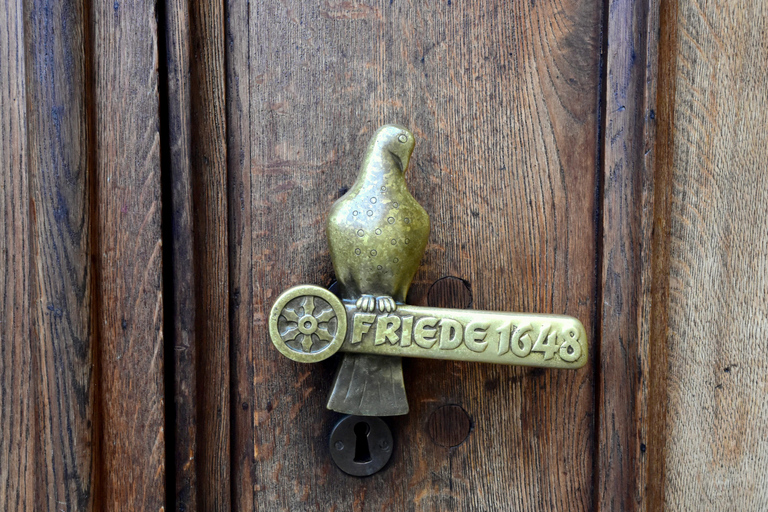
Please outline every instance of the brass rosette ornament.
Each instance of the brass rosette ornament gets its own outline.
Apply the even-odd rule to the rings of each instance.
[[[287,357],[298,362],[316,362],[326,359],[338,351],[343,343],[346,332],[346,311],[340,300],[328,290],[313,285],[301,285],[292,288],[281,294],[273,306],[269,319],[269,328],[271,339],[278,350]]]

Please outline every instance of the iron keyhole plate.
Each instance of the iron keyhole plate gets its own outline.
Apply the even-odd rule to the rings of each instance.
[[[375,417],[347,416],[339,421],[331,433],[329,446],[332,459],[341,470],[350,475],[360,477],[372,475],[382,469],[388,463],[393,451],[393,439],[391,431],[387,425],[381,418]]]

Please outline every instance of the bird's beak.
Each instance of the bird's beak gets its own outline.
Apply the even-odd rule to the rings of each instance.
[[[401,169],[402,173],[403,172],[404,174],[408,167],[410,159],[410,155],[400,159]]]
[[[401,157],[395,153],[391,151],[388,152],[392,155],[392,156],[401,172],[404,172],[405,168],[404,163]]]

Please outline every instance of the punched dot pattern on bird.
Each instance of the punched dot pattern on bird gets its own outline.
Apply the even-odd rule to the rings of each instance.
[[[386,222],[392,227],[386,231],[397,230],[393,233],[401,234],[396,225],[398,219],[393,215],[392,209],[399,210],[401,204],[397,201],[391,201],[391,197],[388,198],[386,193],[389,188],[385,185],[380,185],[379,190],[383,193],[384,197],[380,198],[376,196],[367,196],[368,203],[372,206],[382,204],[383,209],[389,207],[389,214],[386,218]],[[372,258],[378,256],[378,251],[375,249],[355,247],[354,252],[356,256],[363,256],[363,249],[366,249],[366,254]],[[399,240],[398,238],[389,238],[389,244],[392,246],[397,246],[400,240],[406,245],[410,244],[410,238],[406,237]],[[356,231],[357,237],[364,238],[368,232],[366,229],[361,228]],[[380,236],[384,234],[384,226],[373,229],[373,234]],[[411,225],[411,217],[402,217],[401,222],[404,225]],[[374,209],[368,209],[365,214],[369,217],[374,217],[375,213]],[[354,208],[351,215],[355,218],[358,218],[360,211]],[[360,205],[360,200],[367,195],[361,194],[357,196],[356,202]],[[375,268],[380,271],[385,269],[384,265],[376,265]],[[393,263],[399,263],[399,258],[395,257],[389,261]],[[366,223],[371,222],[360,218],[360,222]],[[377,244],[373,239],[370,243]],[[380,199],[384,199],[383,203]]]
[[[392,169],[392,174],[374,178],[368,183],[341,199],[333,214],[338,229],[349,229],[348,233],[353,236],[347,239],[346,249],[355,262],[352,274],[348,279],[362,290],[369,288],[371,283],[383,290],[402,290],[402,283],[412,278],[411,260],[417,261],[423,251],[421,240],[428,236],[428,221],[422,222],[422,217],[426,217],[426,213],[410,194],[401,182],[400,170]],[[343,243],[342,231],[338,231],[337,247]],[[392,184],[383,180],[394,179]]]

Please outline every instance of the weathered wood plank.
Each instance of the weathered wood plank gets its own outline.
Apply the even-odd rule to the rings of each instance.
[[[611,2],[608,8],[607,22],[606,87],[604,101],[604,158],[602,164],[602,254],[599,341],[595,348],[599,355],[597,390],[598,421],[596,481],[596,507],[601,510],[632,510],[649,508],[646,493],[649,478],[647,448],[652,405],[650,384],[652,368],[650,339],[653,298],[652,262],[654,257],[652,238],[654,218],[656,92],[659,3],[653,0]]]
[[[171,261],[174,319],[174,356],[176,467],[176,508],[180,510],[228,510],[230,506],[230,489],[229,320],[229,297],[226,122],[224,47],[224,4],[169,2],[166,6],[166,58],[168,90],[171,204]]]
[[[251,4],[240,0],[226,0],[226,90],[229,246],[230,292],[230,319],[232,416],[231,441],[232,467],[232,503],[235,510],[255,510],[253,489],[256,484],[253,465],[254,444],[253,431],[256,418],[254,414],[253,380],[254,342],[252,337],[253,299],[253,269],[251,241],[252,210],[251,205],[251,96],[249,19]]]
[[[160,84],[161,108],[167,108],[167,141],[162,149],[169,151],[162,155],[167,177],[163,198],[164,210],[163,221],[171,224],[164,231],[167,236],[163,239],[165,283],[171,297],[165,297],[166,317],[166,343],[173,346],[173,359],[167,361],[166,372],[173,371],[173,389],[165,392],[173,395],[173,425],[169,425],[167,443],[173,443],[175,468],[168,473],[176,510],[197,510],[198,497],[197,402],[196,332],[195,327],[197,304],[195,289],[195,258],[190,159],[191,130],[190,79],[189,73],[190,55],[190,36],[188,2],[184,0],[170,0],[163,3],[165,46],[160,48],[167,79]]]
[[[228,39],[239,52],[250,47],[249,60],[229,60],[230,76],[249,67],[251,96],[228,97],[229,118],[242,121],[249,107],[251,129],[230,132],[230,148],[251,149],[237,169],[238,179],[251,180],[250,196],[232,195],[243,203],[244,214],[233,210],[232,226],[239,226],[250,215],[251,254],[244,256],[240,245],[232,259],[253,259],[253,314],[235,318],[232,330],[253,335],[232,337],[238,397],[254,397],[234,409],[238,466],[249,473],[234,498],[238,508],[301,509],[332,505],[340,510],[387,509],[591,509],[593,504],[593,383],[591,369],[570,373],[427,361],[407,361],[405,371],[412,413],[392,421],[399,445],[388,469],[364,481],[344,476],[333,466],[326,451],[327,435],[337,416],[323,409],[336,361],[309,367],[288,362],[269,345],[265,325],[267,310],[280,291],[299,282],[329,285],[333,277],[322,225],[332,202],[354,179],[367,140],[379,124],[396,121],[410,127],[418,137],[409,177],[412,192],[434,219],[431,242],[411,294],[412,303],[424,304],[430,285],[443,276],[455,275],[469,282],[476,308],[567,313],[580,317],[592,333],[595,305],[595,205],[600,5],[592,2],[494,4],[489,2],[408,4],[384,1],[363,3],[262,2],[229,4],[241,16],[230,22]],[[434,441],[427,427],[431,414],[450,402],[469,412],[474,429],[464,443],[452,449]],[[238,286],[247,286],[250,277],[240,271]]]
[[[5,20],[0,26],[0,167],[0,300],[0,510],[32,510],[34,495],[34,408],[30,337],[30,272],[31,246],[29,242],[30,222],[26,125],[25,64],[22,6],[21,0],[13,0],[0,3],[0,19]]]
[[[97,307],[96,322],[99,335],[98,361],[101,437],[99,452],[99,503],[104,509],[159,510],[164,506],[165,467],[163,357],[163,309],[161,276],[159,119],[158,114],[158,54],[154,2],[97,2],[92,5],[93,93],[96,173],[95,200]]]
[[[28,126],[31,203],[35,213],[31,228],[32,259],[33,263],[31,313],[35,357],[37,426],[36,467],[36,510],[92,510],[94,506],[95,401],[93,295],[91,245],[93,165],[90,150],[87,104],[88,80],[86,45],[87,33],[87,16],[82,5],[32,0],[26,3],[27,94],[29,105]]]
[[[224,2],[191,2],[190,6],[191,54],[190,70],[192,135],[191,164],[196,252],[201,271],[196,273],[196,292],[199,302],[199,313],[196,317],[198,338],[198,376],[199,466],[200,510],[226,511],[231,508],[230,485],[230,369],[228,234],[227,171],[224,32]]]
[[[655,151],[651,152],[655,167],[653,173],[653,226],[650,241],[652,245],[651,270],[651,326],[648,332],[650,367],[649,398],[649,415],[641,424],[647,429],[647,510],[662,510],[665,483],[667,391],[668,364],[667,335],[668,328],[669,278],[669,229],[672,174],[669,170],[674,160],[674,105],[676,49],[676,33],[677,3],[669,2],[659,12],[659,36],[657,52],[657,127]]]
[[[168,109],[170,159],[171,213],[169,219],[172,225],[170,243],[172,283],[175,407],[176,508],[183,510],[227,510],[230,506],[230,480],[229,331],[227,169],[225,115],[224,22],[223,4],[169,2],[166,6],[166,61],[168,81]]]
[[[768,367],[764,334],[768,327],[768,237],[768,177],[765,163],[768,156],[768,77],[765,66],[768,56],[768,6],[762,1],[676,0],[670,11],[676,15],[664,29],[673,33],[662,35],[661,60],[669,64],[674,87],[659,90],[659,94],[673,97],[666,101],[673,115],[671,156],[662,172],[670,174],[668,298],[668,330],[663,341],[668,361],[664,503],[670,510],[765,510],[768,500],[768,404],[766,398]]]

